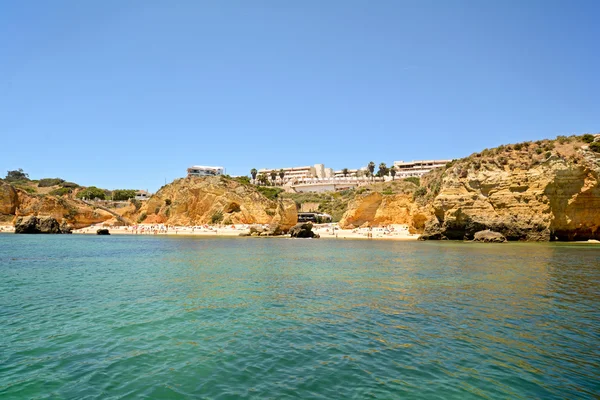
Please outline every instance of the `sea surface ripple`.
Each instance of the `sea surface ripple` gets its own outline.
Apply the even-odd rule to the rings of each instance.
[[[600,393],[600,246],[571,244],[487,244],[388,242],[341,240],[232,239],[124,236],[33,236],[0,234],[0,399],[110,399],[133,398],[279,399],[294,398],[335,399],[532,399],[597,398]]]

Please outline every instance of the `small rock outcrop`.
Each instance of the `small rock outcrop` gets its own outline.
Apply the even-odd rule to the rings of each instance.
[[[320,236],[312,231],[313,224],[309,223],[298,223],[289,230],[290,236],[293,238],[317,238]]]
[[[43,217],[30,216],[26,217],[18,217],[15,223],[15,233],[20,234],[53,234],[72,233],[65,225],[65,230],[61,229],[61,225],[53,217]]]
[[[503,243],[507,241],[506,237],[500,233],[489,230],[485,230],[483,231],[475,232],[473,242],[497,243]]]
[[[110,235],[109,229],[99,229],[96,231],[97,235]]]

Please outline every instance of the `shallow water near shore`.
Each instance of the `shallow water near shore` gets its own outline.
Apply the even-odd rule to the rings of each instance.
[[[0,399],[50,398],[213,398],[217,399],[352,398],[415,399],[592,398],[600,392],[600,246],[581,244],[480,244],[346,240],[313,240],[128,236],[0,235]]]

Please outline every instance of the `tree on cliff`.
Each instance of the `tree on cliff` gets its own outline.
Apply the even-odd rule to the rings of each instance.
[[[252,177],[253,181],[256,182],[256,178],[258,171],[254,168],[252,168],[250,172]]]
[[[78,193],[77,193],[76,197],[78,198],[93,199],[99,199],[104,200],[106,196],[106,195],[105,191],[101,189],[94,186],[90,186],[83,190]]]
[[[346,177],[347,177],[348,173],[348,168],[343,168],[342,171],[343,176]]]
[[[279,176],[283,183],[283,179],[285,175],[285,173],[283,169],[280,169],[279,174]]]
[[[262,174],[258,175],[258,180],[260,184],[266,185],[268,183],[268,179],[267,177],[264,173],[260,173]]]
[[[396,175],[396,169],[393,165],[389,170],[391,177],[392,175],[392,180],[394,180]]]
[[[273,183],[274,185],[277,177],[277,172],[273,171],[271,171],[270,174],[271,179]]]
[[[375,168],[375,164],[372,160],[370,163],[369,161],[368,167],[367,167],[371,177],[373,176]]]
[[[135,197],[136,193],[136,190],[130,189],[117,189],[113,191],[112,192],[112,200],[117,201],[125,201]]]
[[[376,176],[383,177],[388,174],[389,169],[388,168],[386,164],[386,163],[381,162],[383,163],[380,163],[379,168]]]
[[[13,182],[21,180],[29,180],[29,177],[27,173],[24,173],[23,169],[19,168],[18,170],[7,171],[7,174],[5,179],[9,182]]]

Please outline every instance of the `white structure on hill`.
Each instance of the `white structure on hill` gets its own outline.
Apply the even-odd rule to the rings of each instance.
[[[383,181],[383,178],[369,178],[362,174],[358,174],[358,170],[349,170],[345,178],[341,171],[335,171],[331,168],[327,168],[322,164],[316,164],[312,166],[293,167],[274,169],[260,169],[257,176],[265,175],[268,181],[272,183],[271,173],[275,173],[275,184],[284,186],[291,191],[300,192],[321,192],[345,190],[377,181]],[[283,172],[283,178],[279,177],[281,172]]]
[[[188,176],[212,176],[223,175],[224,171],[224,167],[212,166],[200,166],[196,165],[188,168],[187,171]]]
[[[258,175],[264,174],[271,181],[271,173],[273,172],[277,174],[276,183],[283,184],[290,182],[294,183],[298,181],[317,178],[318,179],[331,178],[334,174],[333,169],[327,168],[322,164],[316,164],[313,166],[291,167],[270,169],[262,169],[258,170]],[[282,170],[284,174],[283,178],[279,177]]]
[[[442,167],[453,160],[421,160],[419,161],[413,161],[409,162],[399,161],[394,161],[393,165],[396,171],[396,178],[400,179],[410,177],[420,177],[435,168]]]
[[[148,191],[142,190],[137,190],[135,196],[135,200],[139,200],[143,201],[148,200],[151,196],[151,195]]]

